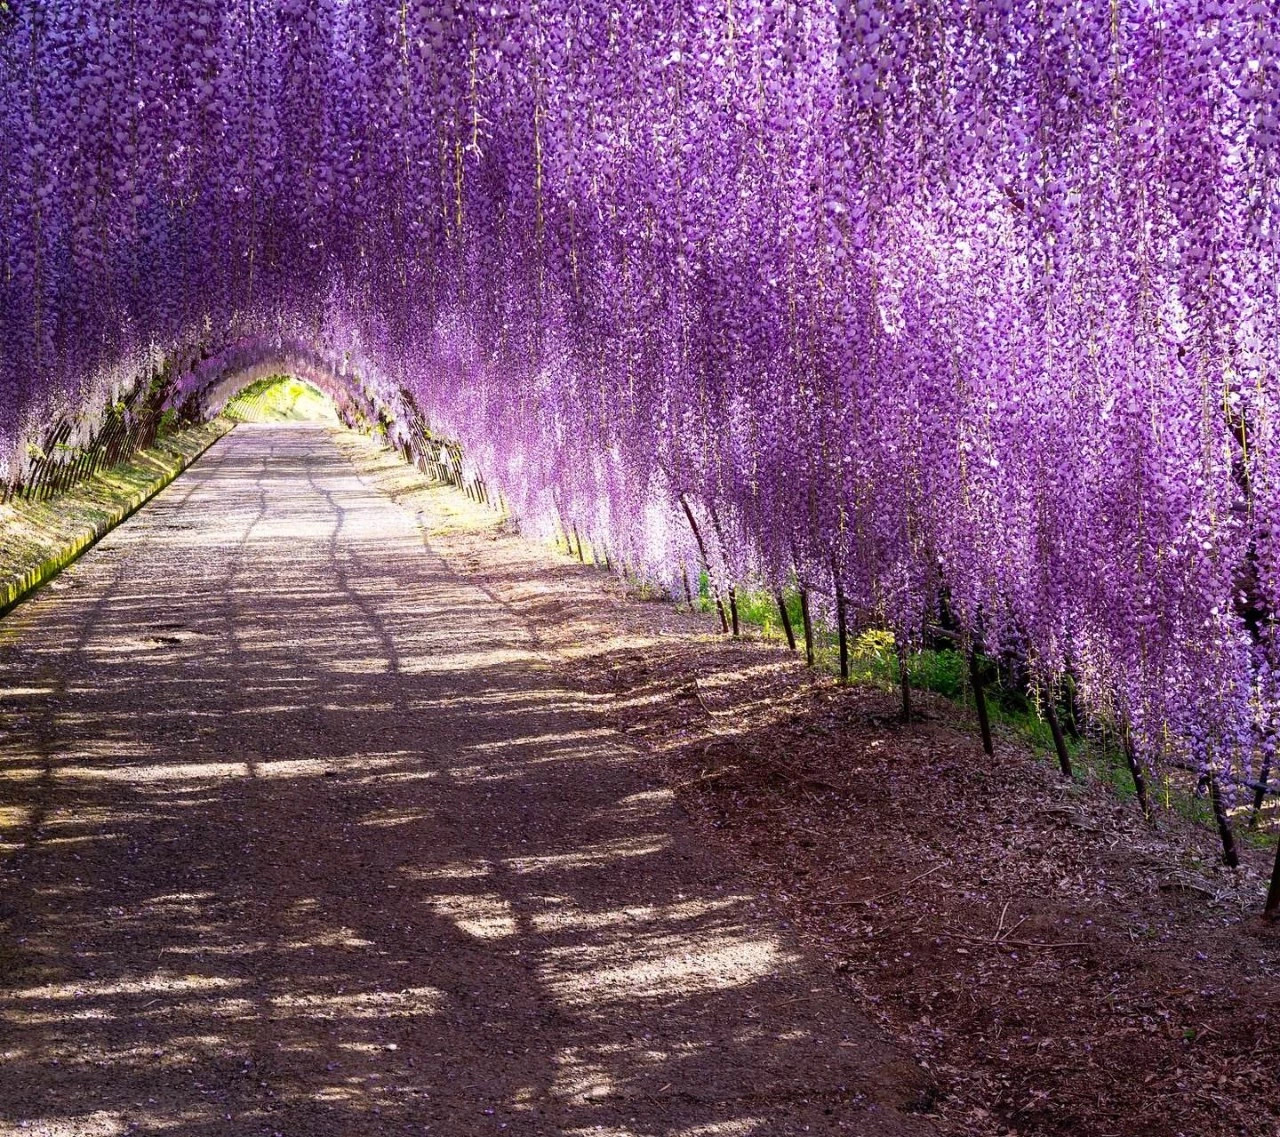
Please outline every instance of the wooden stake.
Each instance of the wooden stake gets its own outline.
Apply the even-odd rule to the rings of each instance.
[[[1132,777],[1137,798],[1144,816],[1150,819],[1151,815],[1146,786],[1145,776],[1135,750],[1130,733],[1127,728],[1123,735],[1123,747],[1128,767]]]
[[[1234,868],[1239,866],[1239,859],[1229,818],[1223,805],[1218,778],[1212,771],[1208,777],[1209,794],[1223,849],[1224,862],[1228,866]]]
[[[842,682],[847,682],[850,676],[846,616],[846,602],[837,567],[833,558],[832,567],[835,590],[837,614],[840,674]]]
[[[793,652],[797,651],[797,643],[782,591],[777,591],[776,597],[782,624],[789,648]]]
[[[984,751],[989,756],[995,754],[983,681],[976,652],[971,646],[967,654],[969,669]]]
[[[1059,720],[1054,706],[1050,698],[1046,698],[1045,711],[1046,719],[1050,728],[1061,771],[1064,777],[1071,778],[1073,774],[1071,761]]]
[[[807,666],[814,667],[816,662],[814,639],[807,589],[801,588],[799,592],[806,653]]]

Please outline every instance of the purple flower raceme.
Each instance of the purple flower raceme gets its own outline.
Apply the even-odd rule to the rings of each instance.
[[[942,607],[990,651],[1015,653],[1045,690],[1069,673],[1089,709],[1126,725],[1145,763],[1194,760],[1208,770],[1253,775],[1275,745],[1279,663],[1272,615],[1280,604],[1280,215],[1280,17],[1275,6],[1238,0],[1100,4],[1085,0],[841,0],[834,3],[606,4],[591,0],[410,1],[394,6],[339,0],[28,0],[0,24],[0,465],[18,478],[38,427],[62,416],[88,432],[107,406],[167,365],[173,402],[213,412],[245,377],[288,367],[407,436],[414,413],[452,439],[533,529],[574,526],[608,544],[614,559],[672,583],[702,566],[681,502],[691,503],[718,584],[804,585],[829,607],[836,573],[854,619],[916,643]]]

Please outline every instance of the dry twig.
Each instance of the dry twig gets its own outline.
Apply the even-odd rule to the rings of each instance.
[[[879,901],[902,892],[919,881],[927,877],[943,866],[938,864],[901,885],[895,888],[868,898],[845,901],[838,901],[830,902],[833,907],[842,907],[868,905]]]

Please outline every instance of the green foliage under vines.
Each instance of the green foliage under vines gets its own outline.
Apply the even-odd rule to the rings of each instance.
[[[332,400],[311,384],[291,376],[272,376],[249,385],[227,403],[223,415],[236,422],[338,421]]]

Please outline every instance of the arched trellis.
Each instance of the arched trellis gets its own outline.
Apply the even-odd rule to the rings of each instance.
[[[308,382],[331,398],[345,426],[360,429],[380,426],[389,444],[407,461],[440,480],[457,486],[476,500],[492,504],[490,490],[481,471],[467,461],[458,441],[435,433],[411,393],[362,368],[349,354],[322,350],[308,343],[252,336],[206,358],[176,378],[167,402],[187,421],[206,421],[221,411],[235,394],[253,383],[277,375],[293,375]]]
[[[459,488],[479,501],[491,502],[490,491],[481,472],[468,462],[458,441],[434,433],[410,392],[370,376],[351,360],[350,354],[327,351],[301,341],[250,335],[213,352],[206,348],[173,352],[133,380],[116,399],[106,402],[96,421],[86,424],[84,408],[60,415],[28,442],[24,458],[0,490],[4,501],[18,496],[39,500],[52,497],[151,446],[165,421],[179,425],[206,422],[217,416],[234,396],[255,382],[278,375],[293,375],[313,385],[332,400],[342,423],[354,429],[380,428],[387,440],[406,461]]]
[[[66,445],[76,427],[69,416],[48,426],[43,443],[25,469],[24,479],[4,485],[4,496],[50,497],[151,445],[166,415],[177,424],[204,423],[216,417],[239,392],[258,381],[280,375],[292,375],[315,386],[332,400],[344,425],[357,429],[379,428],[405,461],[438,479],[456,486],[476,500],[494,505],[494,495],[480,471],[466,461],[459,441],[434,433],[411,392],[388,382],[378,371],[348,352],[329,351],[312,343],[275,336],[244,336],[214,352],[205,347],[177,351],[137,378],[121,399],[108,405],[80,447]],[[730,627],[718,584],[724,584],[736,635],[738,622],[734,598],[735,574],[728,558],[732,547],[713,503],[694,507],[687,492],[676,497],[687,518],[703,569],[708,575],[725,632]],[[1258,782],[1227,771],[1219,776],[1235,789],[1255,794],[1255,815],[1265,794],[1277,792],[1267,784],[1267,770]],[[844,669],[846,615],[837,572],[833,592]],[[1217,782],[1205,777],[1231,859],[1230,829],[1223,814]],[[805,609],[804,629],[810,664],[813,660],[813,637],[808,615],[809,590],[801,584],[801,599]],[[1280,848],[1267,907],[1270,911],[1280,905]],[[976,665],[973,673],[987,750],[991,746]],[[575,525],[560,521],[572,552],[574,535],[581,559],[583,542]],[[682,566],[685,590],[692,605],[686,569]],[[1169,763],[1191,771],[1196,767],[1185,763]],[[798,646],[788,626],[792,649]],[[787,608],[778,597],[785,622]]]
[[[0,36],[0,463],[15,460],[11,484],[55,488],[79,474],[78,446],[96,436],[126,450],[146,437],[168,384],[269,329],[334,346],[384,401],[393,442],[410,445],[397,394],[404,386],[532,520],[606,533],[625,559],[671,576],[695,558],[679,502],[691,500],[731,579],[825,591],[851,620],[888,626],[910,647],[945,606],[964,640],[1013,655],[1050,697],[1069,682],[1085,706],[1123,729],[1135,776],[1188,760],[1212,776],[1267,779],[1280,736],[1280,416],[1277,412],[1280,8],[1247,1],[1104,5],[1093,0],[824,4],[616,5],[560,0],[539,4],[377,4],[191,0],[169,5],[12,3]]]

